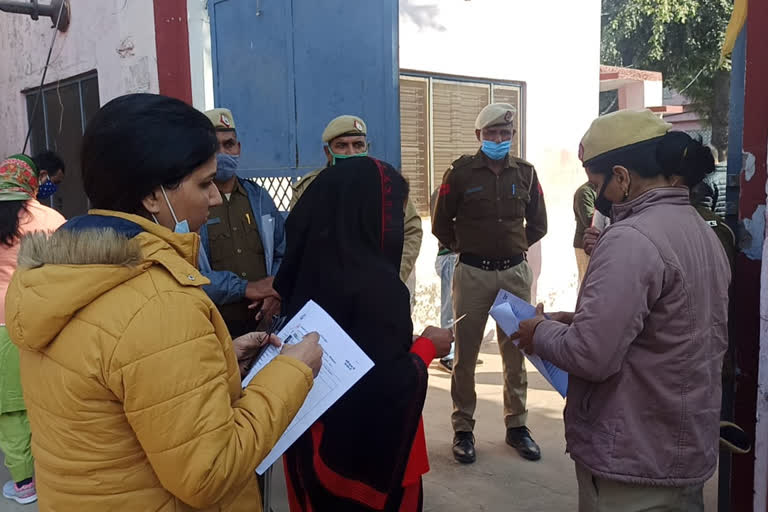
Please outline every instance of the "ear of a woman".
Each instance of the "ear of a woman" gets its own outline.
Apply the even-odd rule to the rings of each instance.
[[[142,205],[144,209],[148,214],[156,216],[161,210],[161,205],[162,197],[159,191],[156,189],[142,200]]]

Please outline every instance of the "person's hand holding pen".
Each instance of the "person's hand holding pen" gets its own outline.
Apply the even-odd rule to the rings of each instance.
[[[452,330],[440,328],[432,326],[428,326],[422,333],[421,337],[429,339],[434,345],[436,353],[436,357],[441,358],[450,353],[450,348],[454,338]]]
[[[233,344],[239,367],[242,379],[247,374],[250,361],[260,352],[262,348],[269,344],[273,345],[279,348],[282,344],[279,338],[275,335],[269,335],[263,332],[250,332],[233,340]]]
[[[463,320],[466,315],[464,315],[455,321],[447,328],[440,328],[432,326],[428,326],[424,331],[421,336],[432,341],[436,351],[436,357],[442,358],[450,353],[451,345],[454,340],[454,336],[453,327],[462,320]]]
[[[300,343],[293,345],[285,345],[281,351],[281,355],[294,358],[304,363],[312,370],[314,377],[317,377],[322,367],[323,349],[319,342],[320,339],[318,333],[313,332],[306,335]]]
[[[251,332],[233,340],[233,344],[242,379],[247,375],[251,367],[267,345],[272,345],[278,348],[282,347],[281,354],[298,360],[307,365],[316,377],[321,369],[322,363],[323,350],[319,343],[319,335],[314,332],[305,336],[301,342],[295,345],[283,345],[280,339],[276,335],[263,332]]]

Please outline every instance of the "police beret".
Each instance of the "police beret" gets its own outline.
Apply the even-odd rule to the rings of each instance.
[[[475,127],[476,129],[481,130],[490,126],[511,124],[514,120],[517,112],[514,106],[506,103],[495,103],[487,106],[481,111],[476,120]]]
[[[231,111],[225,108],[218,108],[212,110],[206,111],[205,114],[211,121],[217,130],[235,130],[236,126]]]
[[[593,122],[581,141],[579,152],[579,157],[585,166],[598,157],[623,148],[637,144],[654,140],[663,136],[671,129],[672,125],[662,120],[659,115],[655,114],[649,110],[638,111],[622,110],[598,118]]]
[[[367,129],[365,123],[361,118],[350,115],[342,115],[332,120],[325,129],[322,135],[323,142],[327,144],[334,139],[343,136],[367,136]]]

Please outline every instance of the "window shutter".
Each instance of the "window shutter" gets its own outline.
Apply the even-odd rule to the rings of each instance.
[[[475,121],[482,108],[488,105],[490,98],[490,88],[488,84],[476,84],[433,80],[433,147],[435,178],[435,184],[441,183],[443,175],[453,161],[465,154],[475,154],[478,150],[480,145],[475,134]]]
[[[429,139],[428,86],[427,79],[412,77],[400,77],[401,140],[402,168],[402,174],[408,180],[410,188],[410,196],[420,215],[429,216],[430,185],[428,143]]]

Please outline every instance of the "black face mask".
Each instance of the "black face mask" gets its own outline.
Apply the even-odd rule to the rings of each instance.
[[[604,181],[604,183],[596,199],[595,204],[595,209],[600,212],[604,216],[610,218],[612,213],[613,202],[607,199],[604,194],[607,186],[613,177],[613,174],[609,174]]]

